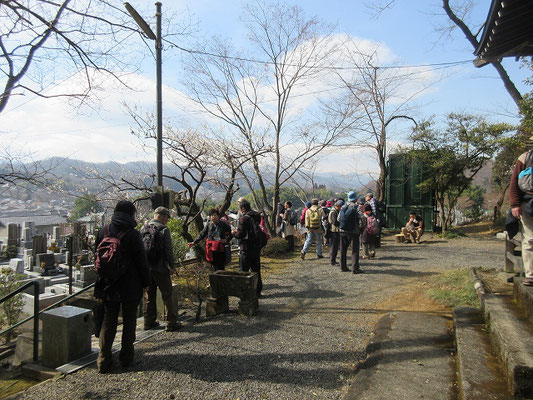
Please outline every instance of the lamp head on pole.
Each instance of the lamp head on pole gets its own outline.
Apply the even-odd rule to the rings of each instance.
[[[127,1],[123,4],[128,12],[136,22],[146,35],[149,38],[155,41],[156,40],[156,36],[151,29],[149,25],[137,12]]]

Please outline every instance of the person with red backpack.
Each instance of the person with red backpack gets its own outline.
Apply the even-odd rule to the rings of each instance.
[[[220,211],[216,208],[214,208],[209,211],[209,221],[205,224],[203,229],[193,242],[188,243],[188,247],[191,247],[195,245],[205,238],[206,238],[206,259],[212,266],[215,271],[220,270],[224,270],[228,259],[231,259],[231,249],[229,245],[232,238],[231,231],[231,226],[220,218]]]
[[[365,204],[364,209],[364,217],[365,221],[363,224],[364,228],[361,237],[362,246],[363,250],[363,254],[362,259],[373,258],[375,257],[375,253],[376,243],[378,238],[379,232],[379,221],[373,212],[371,204]]]
[[[171,276],[175,273],[175,262],[170,231],[166,226],[170,218],[170,212],[167,207],[159,206],[154,211],[154,217],[143,229],[143,237],[149,236],[153,236],[152,245],[152,249],[148,250],[148,259],[152,280],[144,295],[144,304],[143,308],[144,322],[144,330],[155,328],[161,325],[157,321],[157,309],[156,298],[157,288],[159,288],[166,311],[166,321],[167,319],[166,331],[175,331],[181,328],[181,324],[178,320],[178,315],[177,304],[173,301]]]
[[[98,277],[95,285],[94,296],[102,303],[104,308],[102,325],[99,334],[100,351],[97,361],[97,368],[100,373],[108,373],[113,366],[112,347],[117,329],[119,312],[122,308],[123,328],[120,354],[118,358],[122,367],[126,368],[133,362],[137,312],[137,308],[142,297],[143,289],[150,284],[150,273],[148,268],[147,259],[141,235],[135,228],[137,223],[134,217],[136,210],[134,204],[128,201],[122,200],[117,203],[110,224],[101,229],[95,243],[96,253],[95,267],[98,273]]]

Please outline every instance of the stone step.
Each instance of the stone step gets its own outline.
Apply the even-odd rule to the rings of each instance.
[[[520,308],[526,313],[529,318],[533,317],[533,286],[526,286],[522,284],[525,278],[521,277],[514,277],[513,289],[514,297]]]
[[[477,308],[457,308],[453,310],[454,332],[456,347],[456,356],[458,372],[459,399],[464,400],[474,400],[478,399],[495,400],[512,397],[507,386],[504,372],[500,366],[499,361],[490,346],[490,340],[483,319],[481,310]]]
[[[527,317],[520,312],[517,305],[510,296],[499,296],[491,294],[485,294],[482,300],[484,317],[489,329],[491,340],[502,363],[506,374],[509,387],[513,396],[528,398],[533,398],[533,329]]]
[[[367,356],[342,396],[342,400],[380,400],[384,399],[405,400],[420,399],[447,400],[456,397],[453,338],[449,329],[450,320],[448,316],[434,315],[415,312],[393,312],[385,315],[378,323],[374,335],[370,340],[366,350]]]

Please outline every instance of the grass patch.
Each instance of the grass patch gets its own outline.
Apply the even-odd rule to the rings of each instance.
[[[428,296],[434,300],[444,305],[451,307],[479,307],[479,301],[471,279],[469,275],[468,269],[463,268],[461,269],[455,269],[444,273],[438,276],[431,284],[432,288],[427,291]]]
[[[449,229],[449,230],[439,233],[438,236],[445,239],[455,239],[461,237],[465,237],[466,235],[462,232],[458,230],[454,229]]]

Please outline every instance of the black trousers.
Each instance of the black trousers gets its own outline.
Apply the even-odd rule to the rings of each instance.
[[[212,266],[215,271],[219,270],[223,270],[225,269],[226,257],[226,253],[224,252],[214,252],[213,255],[213,260],[211,263]]]
[[[347,251],[350,246],[352,247],[351,252],[351,267],[352,271],[359,270],[359,252],[360,248],[359,241],[359,234],[342,232],[340,234],[340,250],[341,254],[340,259],[341,269],[347,269]]]
[[[287,239],[288,245],[288,250],[290,251],[294,251],[294,235],[290,235],[285,237],[286,241]]]
[[[340,237],[340,233],[338,232],[331,232],[331,244],[329,254],[329,258],[330,262],[332,265],[336,263],[336,259],[339,248]]]
[[[240,270],[245,272],[249,271],[256,272],[258,276],[257,295],[261,294],[262,288],[261,270],[260,261],[260,249],[254,249],[252,250],[241,250],[239,256],[239,262]]]
[[[119,313],[122,305],[123,328],[119,358],[121,364],[126,365],[130,364],[133,360],[134,356],[134,343],[136,336],[136,329],[137,309],[140,299],[139,301],[127,302],[116,302],[108,301],[104,302],[104,317],[99,337],[99,342],[100,350],[97,362],[98,369],[105,372],[112,364],[112,347],[114,339],[116,335]]]

